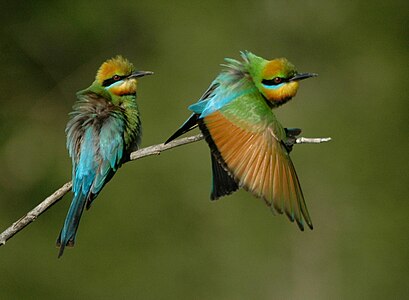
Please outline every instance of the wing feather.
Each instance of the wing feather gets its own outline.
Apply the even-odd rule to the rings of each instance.
[[[219,110],[201,119],[199,126],[205,134],[213,153],[218,160],[243,188],[251,192],[256,196],[262,198],[271,208],[273,212],[285,213],[292,222],[295,220],[302,231],[303,229],[303,217],[307,223],[312,229],[312,224],[306,206],[299,182],[293,165],[288,154],[279,137],[283,129],[268,123],[245,127],[242,122],[238,124],[228,118]]]
[[[277,158],[277,155],[274,155],[273,158],[275,162],[274,166],[273,177],[271,178],[272,182],[271,185],[272,191],[271,196],[273,207],[278,213],[282,214],[283,212],[283,203],[280,201],[282,200],[280,192],[280,184],[279,180],[273,180],[276,178],[280,178],[281,175],[280,170],[280,164]]]
[[[288,185],[289,185],[288,180],[288,171],[286,167],[283,162],[281,162],[281,166],[282,172],[281,178],[280,178],[282,182],[280,186],[282,190],[283,202],[284,202],[285,212],[288,217],[292,222],[294,221],[293,206],[292,200],[290,196]]]

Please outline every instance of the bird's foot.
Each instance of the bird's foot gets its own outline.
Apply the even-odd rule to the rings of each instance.
[[[286,139],[282,142],[284,142],[284,145],[288,152],[289,153],[292,151],[293,147],[293,146],[296,142],[297,136],[300,135],[302,130],[299,128],[284,128],[286,133]]]

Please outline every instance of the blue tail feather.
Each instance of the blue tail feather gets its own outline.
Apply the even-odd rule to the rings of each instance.
[[[66,217],[63,227],[57,240],[57,244],[60,248],[58,257],[62,256],[66,246],[72,247],[75,242],[75,238],[76,234],[79,224],[85,205],[88,195],[79,192],[75,194]]]

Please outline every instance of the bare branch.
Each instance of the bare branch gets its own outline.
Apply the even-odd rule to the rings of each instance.
[[[135,160],[148,156],[154,155],[158,155],[162,152],[167,150],[187,144],[202,140],[204,138],[202,134],[197,134],[199,135],[191,136],[175,140],[165,145],[164,143],[151,146],[138,150],[130,154],[130,161]]]
[[[300,137],[296,139],[296,144],[317,144],[325,142],[327,142],[331,141],[331,139],[330,137],[324,138],[310,138]]]
[[[32,222],[54,204],[58,202],[63,196],[71,190],[72,186],[72,181],[66,183],[25,215],[15,222],[0,234],[0,246],[4,245],[12,237]],[[170,149],[202,140],[204,138],[202,134],[183,138],[175,140],[167,144],[159,144],[140,149],[130,154],[130,161],[140,159],[147,156],[158,155],[162,152]],[[300,137],[296,139],[296,144],[313,144],[331,141],[331,138],[308,138]]]
[[[9,239],[36,219],[40,215],[44,212],[63,197],[67,193],[71,190],[72,183],[71,181],[66,183],[60,188],[29,212],[11,225],[10,227],[0,234],[0,246],[4,245]]]

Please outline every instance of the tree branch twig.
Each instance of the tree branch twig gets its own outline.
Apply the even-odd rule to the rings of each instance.
[[[63,198],[63,196],[71,190],[72,186],[72,181],[66,183],[34,208],[14,223],[0,234],[0,246],[4,245],[12,237],[31,223],[54,204]],[[131,153],[130,157],[130,161],[136,160],[147,156],[158,155],[162,152],[170,149],[202,140],[204,138],[202,134],[183,138],[175,140],[165,145],[161,144],[154,145],[143,148]],[[332,138],[308,138],[300,137],[296,139],[296,144],[316,144],[330,141]]]

